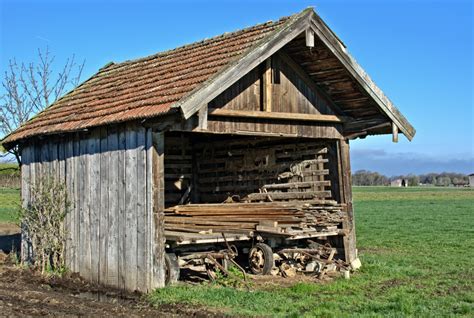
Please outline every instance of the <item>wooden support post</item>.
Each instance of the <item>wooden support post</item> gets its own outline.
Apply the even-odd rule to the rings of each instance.
[[[357,258],[356,247],[355,226],[353,210],[352,198],[351,175],[350,157],[349,148],[349,141],[347,139],[339,141],[339,171],[341,184],[340,187],[342,203],[346,203],[346,211],[347,215],[343,223],[343,229],[347,232],[343,239],[344,243],[345,258],[346,262],[350,263]]]
[[[306,46],[312,48],[314,47],[314,32],[311,28],[307,28],[305,32],[306,38]]]
[[[270,57],[266,60],[265,65],[265,71],[263,75],[263,110],[269,112],[273,111],[272,110],[272,72],[271,57]]]
[[[34,146],[29,146],[21,149],[22,165],[20,170],[21,174],[21,199],[23,208],[27,208],[31,202],[30,191],[30,187],[35,186],[35,184],[31,184],[32,176],[32,171],[33,159],[35,148]],[[31,264],[33,253],[29,234],[26,226],[23,222],[21,225],[21,261],[26,264]]]
[[[209,106],[205,105],[198,111],[198,126],[199,130],[207,130],[208,122],[208,107]]]
[[[154,245],[153,250],[153,287],[156,288],[165,286],[165,262],[164,258],[165,250],[164,219],[164,204],[165,200],[164,195],[165,186],[164,177],[164,132],[153,132],[152,135],[153,142],[152,167],[153,179],[152,177],[153,200]]]
[[[392,121],[392,141],[395,143],[399,142],[398,141],[398,126],[394,123]]]

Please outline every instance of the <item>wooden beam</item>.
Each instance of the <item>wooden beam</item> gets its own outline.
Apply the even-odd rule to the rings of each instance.
[[[263,101],[262,99],[263,105],[263,110],[267,112],[271,112],[272,110],[272,87],[273,83],[272,78],[272,58],[270,57],[266,60],[265,65],[265,70],[263,76],[262,87],[263,85]]]
[[[314,35],[314,31],[313,31],[309,28],[305,30],[306,42],[306,46],[312,48],[314,47],[314,41],[315,43]]]
[[[202,130],[206,130],[208,125],[208,108],[207,104],[201,108],[198,112],[198,128]]]
[[[165,286],[165,258],[164,260],[165,248],[164,221],[164,156],[164,133],[160,132],[152,132],[152,152],[152,189],[153,195],[152,199],[153,203],[153,255],[153,277],[152,288],[163,287]]]
[[[345,258],[346,262],[350,263],[357,258],[356,244],[355,227],[352,200],[352,184],[350,160],[349,145],[349,140],[340,140],[338,143],[338,163],[340,183],[341,199],[341,203],[346,204],[346,215],[343,222],[343,229],[346,230],[347,235],[344,236],[343,240],[344,244]]]
[[[398,129],[397,125],[393,122],[392,123],[392,141],[395,143],[399,142],[398,141]]]
[[[257,193],[252,193],[247,195],[243,200],[256,201],[263,201],[269,198],[273,200],[292,200],[297,199],[302,200],[306,199],[323,198],[331,198],[331,191],[311,191],[309,192],[279,192]]]
[[[389,122],[386,122],[382,123],[366,127],[360,129],[360,131],[352,131],[344,134],[345,138],[351,140],[359,137],[366,136],[372,131],[378,129],[390,126],[390,124]]]
[[[232,117],[251,118],[270,119],[296,121],[326,122],[342,123],[346,120],[344,117],[333,115],[309,114],[296,113],[278,112],[247,111],[238,110],[234,110],[215,108],[217,109],[209,109],[209,116]]]

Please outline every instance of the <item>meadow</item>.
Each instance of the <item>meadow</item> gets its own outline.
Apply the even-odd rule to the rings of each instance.
[[[308,282],[297,283],[291,286],[251,286],[250,290],[225,287],[214,284],[182,284],[158,290],[147,297],[153,305],[176,304],[204,308],[232,315],[254,316],[309,317],[319,316],[330,317],[362,316],[367,317],[419,317],[474,316],[474,190],[466,188],[426,188],[354,187],[354,202],[356,214],[357,243],[363,267],[348,280],[337,279],[330,283]],[[0,222],[12,222],[15,209],[19,200],[19,189],[0,189]]]

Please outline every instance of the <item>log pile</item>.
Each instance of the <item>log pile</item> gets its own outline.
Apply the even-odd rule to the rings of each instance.
[[[317,233],[337,230],[337,225],[342,222],[344,215],[341,205],[331,200],[316,200],[310,201],[285,203],[281,202],[257,203],[198,204],[176,205],[165,210],[165,231],[176,233],[180,232],[200,234],[223,233],[243,234],[251,236],[257,233],[262,233],[286,236],[299,235],[307,233]]]

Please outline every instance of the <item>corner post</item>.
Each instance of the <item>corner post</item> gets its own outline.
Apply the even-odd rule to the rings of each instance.
[[[340,185],[341,197],[342,203],[346,203],[346,216],[343,222],[343,228],[346,233],[343,238],[346,263],[350,263],[357,258],[356,245],[355,227],[352,197],[352,182],[350,160],[350,154],[349,139],[344,139],[339,141],[339,145],[340,177],[342,184]]]
[[[152,178],[153,224],[154,228],[153,243],[153,258],[152,262],[153,266],[153,271],[152,288],[165,287],[165,261],[164,257],[165,253],[164,215],[164,162],[164,132],[158,132],[152,131],[152,141],[153,145],[152,150]]]

